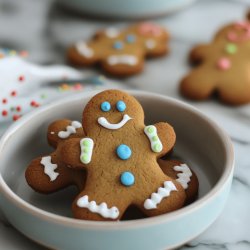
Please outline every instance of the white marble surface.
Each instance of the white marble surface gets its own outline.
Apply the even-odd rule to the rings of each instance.
[[[63,51],[68,44],[80,38],[88,38],[96,28],[103,27],[110,25],[121,26],[127,23],[118,21],[91,20],[61,9],[50,0],[37,1],[29,0],[18,1],[10,0],[0,0],[0,45],[20,49],[29,49],[31,61],[44,64],[53,63],[63,63],[64,59]],[[250,0],[198,0],[195,4],[184,10],[168,17],[158,19],[159,22],[168,28],[172,36],[171,45],[171,53],[168,57],[147,62],[145,71],[143,74],[124,80],[128,86],[160,93],[182,99],[178,92],[178,82],[189,69],[186,57],[188,52],[193,45],[200,42],[207,42],[212,38],[213,34],[220,26],[229,22],[243,19],[246,11],[250,4]],[[234,143],[236,158],[236,166],[233,184],[229,199],[223,213],[215,223],[199,237],[180,249],[184,250],[191,249],[206,250],[214,249],[243,250],[250,249],[250,167],[250,105],[234,108],[225,106],[212,100],[201,103],[192,103],[220,124],[230,135]],[[0,249],[45,249],[27,239],[9,225],[0,213]],[[86,70],[84,74],[96,74],[95,70]]]

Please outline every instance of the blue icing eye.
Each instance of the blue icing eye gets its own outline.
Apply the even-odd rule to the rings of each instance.
[[[116,107],[119,112],[122,112],[126,110],[126,106],[125,102],[121,101],[119,101],[116,103]]]
[[[124,45],[123,47],[123,42],[119,41],[115,41],[113,45],[113,48],[119,50],[123,49]]]
[[[135,182],[135,178],[133,174],[131,172],[127,171],[128,172],[123,172],[120,177],[120,179],[121,183],[125,186],[132,186]]]
[[[126,144],[122,144],[118,146],[116,150],[116,152],[119,158],[123,160],[126,160],[130,158],[132,153],[132,152],[129,146],[125,145]]]
[[[130,34],[126,36],[126,41],[129,43],[134,43],[136,39],[135,35],[131,34]]]
[[[101,106],[101,110],[105,112],[106,112],[110,111],[111,107],[110,103],[106,101],[102,103]]]

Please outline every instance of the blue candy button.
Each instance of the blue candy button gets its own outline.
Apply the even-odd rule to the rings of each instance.
[[[129,146],[125,145],[126,144],[122,144],[118,146],[116,150],[116,152],[119,158],[123,160],[126,160],[130,158],[132,153],[132,152]]]
[[[120,41],[116,41],[115,43],[114,41],[113,47],[114,49],[121,50],[123,47],[123,43]]]
[[[129,43],[134,43],[136,39],[135,35],[130,34],[126,36],[126,41]]]
[[[111,107],[110,103],[106,101],[102,103],[101,106],[101,110],[105,112],[106,112],[110,111]]]
[[[119,112],[122,112],[126,110],[126,106],[125,102],[121,101],[119,101],[116,103],[116,107]]]
[[[120,177],[120,179],[121,183],[125,186],[131,186],[135,183],[135,179],[134,175],[130,172],[123,172]]]

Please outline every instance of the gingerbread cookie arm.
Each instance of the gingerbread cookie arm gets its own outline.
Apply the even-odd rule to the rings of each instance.
[[[211,45],[206,44],[202,44],[197,46],[192,49],[189,55],[189,59],[191,63],[196,64],[198,64],[205,60],[207,56],[211,53]]]
[[[91,163],[94,145],[94,141],[90,138],[84,137],[86,138],[73,138],[66,141],[58,148],[58,155],[62,158],[60,158],[64,164],[65,164],[70,168],[80,168],[78,169],[85,168],[91,166]]]
[[[46,194],[55,192],[70,185],[74,184],[74,179],[70,170],[62,164],[57,161],[56,154],[54,153],[47,156],[37,158],[32,161],[26,170],[25,175],[26,180],[30,187],[36,191],[42,193],[46,193]],[[82,176],[78,176],[84,180],[83,172]]]
[[[60,119],[62,120],[57,120],[50,124],[47,131],[47,138],[48,142],[52,147],[56,148],[58,144],[59,143],[65,140],[65,139],[77,137],[82,137],[85,135],[84,134],[81,123],[77,121],[73,121],[66,119]]]
[[[101,59],[100,54],[97,48],[97,45],[95,41],[88,42],[80,41],[78,42],[77,42],[73,45],[67,50],[67,58],[72,64],[86,66],[90,66],[95,64]]]
[[[144,128],[144,132],[148,138],[150,142],[150,144],[151,150],[157,154],[157,158],[161,157],[168,153],[174,146],[176,140],[176,136],[173,127],[168,124],[168,123],[161,122],[154,125],[149,125]]]

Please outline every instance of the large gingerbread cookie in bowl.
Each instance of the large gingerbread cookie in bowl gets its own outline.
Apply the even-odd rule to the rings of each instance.
[[[163,156],[173,148],[175,141],[175,134],[173,129],[168,123],[158,123],[154,125],[144,126],[144,113],[142,108],[135,98],[123,92],[116,90],[109,90],[100,93],[92,98],[86,106],[83,112],[83,128],[85,137],[81,138],[75,138],[67,140],[60,149],[58,153],[65,164],[75,169],[87,169],[87,178],[85,187],[75,200],[73,204],[73,213],[76,218],[95,220],[119,220],[130,205],[134,205],[138,207],[148,216],[152,216],[161,214],[175,210],[183,206],[186,197],[185,192],[181,185],[176,181],[164,174],[157,163],[157,158]]]
[[[230,24],[219,30],[210,44],[199,45],[192,50],[190,54],[190,61],[195,64],[194,69],[181,81],[180,90],[183,95],[191,99],[198,100],[204,100],[209,98],[215,93],[217,93],[220,100],[228,104],[235,105],[245,104],[250,102],[250,82],[249,71],[250,63],[248,54],[250,51],[250,23],[247,21]]]

